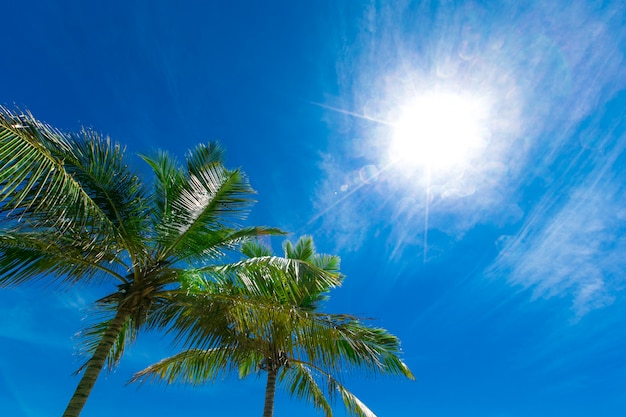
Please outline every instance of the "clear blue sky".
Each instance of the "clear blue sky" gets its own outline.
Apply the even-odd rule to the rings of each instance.
[[[626,411],[626,64],[626,3],[622,1],[247,1],[30,1],[3,2],[0,103],[30,109],[36,117],[66,131],[85,125],[106,133],[138,154],[161,148],[180,155],[198,143],[218,139],[227,150],[228,166],[244,168],[259,196],[249,224],[263,224],[314,237],[319,251],[341,255],[346,284],[334,292],[326,309],[369,317],[401,338],[405,358],[418,380],[351,378],[346,385],[379,416],[468,417],[622,417]],[[60,416],[78,381],[72,374],[82,362],[76,349],[92,300],[108,288],[84,288],[62,292],[25,287],[0,290],[0,415],[41,417]],[[82,416],[261,416],[264,378],[240,381],[235,377],[202,388],[123,385],[132,373],[172,352],[160,334],[143,334],[114,373],[100,377]],[[426,97],[430,107],[441,110],[422,123],[464,138],[463,113],[477,113],[479,143],[448,166],[434,158],[411,163],[409,147],[401,151],[402,161],[388,159],[403,109],[416,98]],[[278,395],[275,416],[316,416],[312,406]],[[463,97],[470,106],[458,108],[438,97]],[[464,146],[452,141],[444,146],[444,156]],[[416,141],[434,132],[416,131]],[[335,415],[345,415],[340,403]]]

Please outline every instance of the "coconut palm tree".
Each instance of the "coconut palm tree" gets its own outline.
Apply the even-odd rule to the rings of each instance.
[[[399,340],[384,329],[366,326],[354,316],[323,313],[319,311],[320,303],[327,299],[328,291],[341,283],[343,277],[339,272],[339,257],[317,254],[311,237],[301,237],[294,246],[289,240],[284,243],[284,258],[273,257],[270,249],[256,242],[245,243],[242,251],[249,259],[248,263],[262,265],[261,268],[237,268],[238,280],[225,278],[208,283],[204,288],[204,296],[199,292],[187,301],[184,317],[173,327],[184,331],[184,341],[190,348],[149,367],[135,375],[131,381],[156,380],[197,384],[214,381],[220,374],[237,369],[241,378],[260,371],[267,372],[265,400],[263,417],[273,417],[275,386],[281,382],[292,395],[311,402],[327,416],[332,416],[330,401],[339,393],[348,411],[358,416],[371,417],[375,415],[342,384],[342,376],[349,369],[364,369],[374,374],[390,374],[413,378],[409,369],[399,358]]]
[[[230,170],[223,167],[223,150],[214,143],[199,146],[187,153],[184,166],[166,152],[143,157],[156,176],[151,187],[130,169],[123,148],[109,139],[89,130],[68,135],[38,121],[29,113],[18,113],[0,108],[0,286],[10,286],[38,280],[63,285],[87,284],[107,282],[115,284],[110,294],[96,303],[105,317],[87,332],[90,357],[81,369],[82,377],[63,415],[67,417],[79,416],[104,364],[114,365],[122,355],[126,344],[145,326],[158,325],[150,314],[169,302],[179,290],[182,282],[191,282],[198,277],[197,269],[225,261],[230,251],[249,238],[280,232],[276,229],[239,226],[252,203],[253,191],[241,170]]]

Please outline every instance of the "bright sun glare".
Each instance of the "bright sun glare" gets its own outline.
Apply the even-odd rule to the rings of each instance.
[[[416,97],[400,108],[399,116],[393,124],[393,136],[389,152],[390,160],[404,169],[426,168],[436,172],[445,171],[466,163],[478,154],[486,146],[486,110],[481,101],[473,97],[455,93],[437,92]]]

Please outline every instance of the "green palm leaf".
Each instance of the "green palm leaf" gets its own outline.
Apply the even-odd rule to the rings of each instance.
[[[149,207],[146,203],[146,194],[141,181],[137,175],[131,172],[125,159],[125,149],[118,144],[113,142],[108,137],[104,138],[92,131],[83,130],[80,136],[72,136],[72,154],[65,155],[64,164],[66,171],[78,181],[82,188],[113,226],[122,246],[134,255],[143,255],[142,250],[144,243],[144,237],[148,228],[148,213]]]
[[[8,220],[29,220],[27,227],[48,229],[50,233],[63,232],[69,227],[78,227],[101,231],[105,234],[112,233],[114,228],[110,220],[72,173],[67,171],[66,159],[74,159],[75,143],[69,136],[37,121],[30,114],[16,115],[4,108],[0,108],[0,213]]]
[[[376,415],[362,402],[353,394],[340,384],[336,384],[336,387],[340,394],[345,405],[347,409],[350,413],[359,417],[376,417]]]
[[[131,344],[136,338],[138,333],[138,329],[129,316],[125,322],[111,347],[107,356],[106,365],[109,371],[113,370],[120,361],[127,346]],[[110,324],[111,319],[106,319],[95,324],[79,334],[83,340],[83,348],[80,354],[91,357],[97,349],[103,336]],[[74,373],[79,374],[86,368],[89,363],[89,359]]]
[[[50,279],[50,276],[57,276],[57,282],[74,284],[79,283],[83,284],[91,282],[95,278],[114,277],[123,282],[125,278],[119,273],[125,269],[124,264],[120,266],[114,252],[108,251],[84,251],[83,240],[77,237],[73,239],[65,235],[60,237],[35,231],[27,232],[8,230],[0,232],[0,286],[18,285],[33,279]]]
[[[159,244],[157,258],[163,261],[170,258],[183,259],[213,259],[223,256],[223,250],[232,250],[242,242],[251,238],[269,234],[281,234],[277,229],[263,228],[252,228],[242,229],[238,223],[245,218],[247,211],[255,201],[252,197],[254,191],[250,186],[246,177],[240,170],[227,170],[221,162],[222,152],[217,144],[200,145],[187,155],[187,166],[186,171],[164,153],[159,154],[156,158],[143,157],[156,172],[156,205],[154,216],[156,239]],[[228,235],[228,230],[235,232]]]
[[[280,379],[286,386],[291,395],[303,400],[311,403],[328,417],[332,417],[332,411],[331,406],[326,397],[325,393],[316,380],[315,376],[310,367],[303,363],[295,362],[297,363],[290,363],[290,367],[282,372]]]
[[[153,365],[135,374],[129,382],[165,381],[169,384],[178,382],[193,385],[197,385],[216,380],[218,377],[234,367],[231,358],[230,352],[226,349],[214,348],[216,349],[201,350],[193,349],[184,351],[180,353],[164,359]]]

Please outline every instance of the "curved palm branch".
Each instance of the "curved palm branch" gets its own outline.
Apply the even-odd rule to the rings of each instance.
[[[340,395],[348,412],[359,417],[376,417],[376,415],[338,380],[331,374],[308,363],[298,362],[290,362],[290,367],[285,369],[281,375],[280,380],[286,385],[291,395],[312,403],[319,410],[323,412],[328,417],[332,417],[332,410],[326,395],[333,400],[337,393]]]
[[[140,181],[128,168],[123,156],[123,149],[108,138],[104,139],[94,132],[83,131],[80,135],[63,134],[37,121],[29,114],[17,116],[2,108],[0,115],[0,212],[7,227],[3,232],[0,254],[7,265],[20,264],[20,273],[15,275],[12,267],[0,269],[0,279],[3,285],[11,285],[38,276],[46,265],[58,263],[65,266],[58,276],[63,282],[69,276],[80,277],[87,267],[105,273],[111,272],[108,262],[120,262],[120,252],[124,251],[133,263],[137,256],[141,256],[147,209]],[[80,257],[79,252],[85,261],[76,263],[75,270],[67,260]],[[11,240],[25,243],[16,245]]]
[[[130,173],[122,158],[123,152],[120,146],[92,132],[83,131],[81,135],[64,134],[34,119],[30,113],[18,115],[0,107],[0,211],[5,219],[21,229],[41,230],[60,235],[79,229],[87,231],[98,238],[92,238],[92,246],[107,247],[111,241],[135,238],[130,232],[125,230],[128,226],[121,218],[126,212],[125,220],[142,218],[135,213],[142,210],[138,178]],[[93,186],[99,182],[103,182],[100,187]]]
[[[130,317],[127,317],[120,331],[111,347],[106,359],[106,366],[110,372],[119,363],[127,345],[133,342],[137,336],[138,330],[137,326],[134,326]],[[80,353],[88,355],[91,359],[97,349],[107,329],[111,324],[112,318],[97,323],[80,334],[83,339],[83,351]],[[90,359],[88,359],[75,372],[76,375],[80,374],[89,364]]]
[[[277,229],[263,228],[241,228],[238,223],[245,218],[248,210],[255,201],[249,197],[254,194],[245,175],[239,170],[227,170],[221,162],[222,150],[215,144],[198,146],[187,155],[187,169],[182,168],[164,153],[159,154],[156,158],[143,157],[155,171],[157,181],[155,186],[156,204],[153,219],[157,245],[155,258],[161,261],[171,259],[216,259],[211,252],[206,247],[231,249],[243,241],[252,238],[268,234],[284,234]],[[229,228],[232,233],[226,238]],[[220,244],[211,244],[217,240]],[[223,253],[217,252],[218,258]]]
[[[344,277],[338,271],[338,258],[325,255],[319,255],[322,262],[309,262],[298,259],[293,259],[268,255],[268,249],[263,247],[257,242],[246,242],[242,247],[242,253],[250,258],[224,265],[214,265],[198,269],[198,273],[207,273],[220,283],[220,287],[226,287],[230,283],[237,283],[230,291],[237,291],[248,297],[257,297],[275,299],[284,304],[294,305],[311,310],[321,301],[325,299],[327,293],[330,289],[341,285]]]
[[[88,199],[74,179],[63,170],[63,160],[58,160],[53,154],[62,151],[71,152],[71,146],[66,136],[54,129],[35,120],[29,113],[21,114],[15,114],[4,108],[0,108],[0,198],[3,210],[25,211],[42,206],[48,201],[55,202],[76,202],[85,207],[90,206]]]
[[[30,280],[47,278],[46,274],[51,274],[57,276],[61,283],[85,283],[104,276],[114,277],[122,282],[126,281],[119,270],[124,268],[128,272],[125,265],[115,265],[120,263],[115,252],[99,252],[93,251],[85,252],[81,244],[83,239],[73,239],[65,235],[59,237],[38,231],[26,232],[9,230],[0,232],[0,286],[13,285],[18,285]]]
[[[225,374],[228,370],[236,369],[235,365],[231,359],[231,352],[227,349],[217,348],[202,350],[190,349],[164,359],[135,374],[129,382],[142,382],[163,380],[169,384],[179,382],[194,385],[198,385],[210,381],[215,381],[219,376]]]
[[[72,135],[73,152],[69,155],[58,155],[65,158],[64,165],[67,172],[75,178],[112,225],[122,247],[126,248],[129,254],[144,257],[145,235],[148,229],[148,219],[149,207],[146,201],[146,191],[140,178],[129,170],[125,157],[125,149],[107,137],[103,138],[93,131],[83,130],[80,135]]]
[[[328,417],[332,416],[332,409],[330,403],[326,397],[325,391],[320,385],[310,367],[305,363],[291,361],[289,368],[281,374],[280,381],[285,384],[291,395],[311,403],[319,410],[323,412]],[[333,377],[327,374],[331,378]]]

